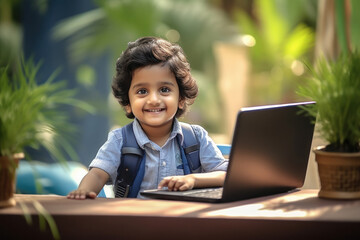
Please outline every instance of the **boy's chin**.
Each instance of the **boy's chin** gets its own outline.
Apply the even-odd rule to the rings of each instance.
[[[139,121],[142,126],[144,127],[144,126],[157,128],[162,127],[168,125],[172,125],[173,121],[173,117],[172,119],[162,120],[164,119],[155,119],[143,121],[139,120],[141,121]]]

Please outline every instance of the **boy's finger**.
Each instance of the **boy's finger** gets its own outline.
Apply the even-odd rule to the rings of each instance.
[[[174,191],[181,190],[183,190],[184,186],[185,185],[186,185],[184,181],[180,180],[179,180],[175,183],[174,187]]]
[[[158,189],[163,189],[161,188],[165,187],[165,180],[164,179],[162,180],[161,181],[158,186]]]
[[[186,184],[184,184],[179,187],[179,191],[182,191],[189,190],[189,186]]]
[[[91,199],[95,199],[97,195],[96,194],[95,192],[90,192],[86,194],[86,197]]]
[[[78,193],[75,195],[75,199],[85,199],[86,198],[86,194],[84,193]]]
[[[158,186],[158,189],[160,189],[164,187],[167,187],[169,182],[171,178],[172,177],[166,177],[162,180],[161,181]]]
[[[87,198],[94,199],[96,198],[97,194],[94,192],[77,191],[76,191],[69,193],[67,196],[68,199],[78,199],[82,200]]]
[[[173,191],[177,182],[178,179],[176,178],[172,178],[168,181],[167,186],[170,191]]]

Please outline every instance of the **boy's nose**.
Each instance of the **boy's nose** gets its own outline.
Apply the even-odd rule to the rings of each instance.
[[[154,92],[150,94],[148,99],[148,103],[151,104],[158,104],[160,103],[160,99],[157,93]]]

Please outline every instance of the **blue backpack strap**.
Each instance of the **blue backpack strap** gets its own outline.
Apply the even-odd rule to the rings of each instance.
[[[115,197],[136,197],[140,188],[141,183],[144,175],[145,167],[145,156],[144,152],[137,143],[133,130],[133,123],[123,126],[122,130],[123,140],[124,138],[123,145],[121,151],[121,163],[118,169],[118,173],[117,178],[115,184]]]
[[[184,167],[184,174],[188,174],[194,171],[200,167],[201,166],[199,153],[200,149],[200,144],[191,125],[186,123],[180,122],[184,138],[183,144],[181,148],[180,147],[181,151],[182,159]]]
[[[190,169],[186,155],[184,150],[183,147],[180,147],[181,156],[181,158],[183,163],[183,167],[184,175],[187,175],[192,173],[192,171]],[[180,143],[179,145],[180,146]]]
[[[145,157],[146,155],[144,154],[141,161],[138,171],[132,185],[130,189],[130,191],[128,195],[128,198],[137,198],[138,193],[140,189],[141,184],[143,180],[145,171]]]

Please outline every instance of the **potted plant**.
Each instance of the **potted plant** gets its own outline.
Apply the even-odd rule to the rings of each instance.
[[[76,156],[71,146],[64,137],[63,133],[68,131],[72,127],[67,120],[67,114],[62,106],[67,105],[76,106],[91,112],[91,108],[88,105],[74,98],[75,91],[64,88],[66,84],[62,81],[58,82],[53,81],[55,77],[56,73],[51,76],[41,85],[36,82],[36,75],[39,68],[40,64],[35,65],[32,60],[26,61],[22,60],[17,69],[12,71],[8,68],[4,68],[0,69],[0,190],[0,207],[14,206],[15,202],[13,196],[15,188],[15,175],[19,160],[24,157],[25,150],[28,146],[37,150],[40,146],[49,151],[49,152],[56,160],[65,161],[65,153],[72,157]]]
[[[319,127],[320,135],[328,143],[326,146],[318,147],[314,150],[319,173],[321,188],[319,192],[319,197],[338,199],[353,199],[360,198],[360,147],[359,145],[360,137],[360,55],[357,51],[342,55],[335,60],[319,59],[314,68],[309,68],[311,72],[311,76],[304,86],[299,87],[298,94],[302,96],[316,101],[316,105],[304,108],[304,110],[314,117],[317,117],[317,123]]]

